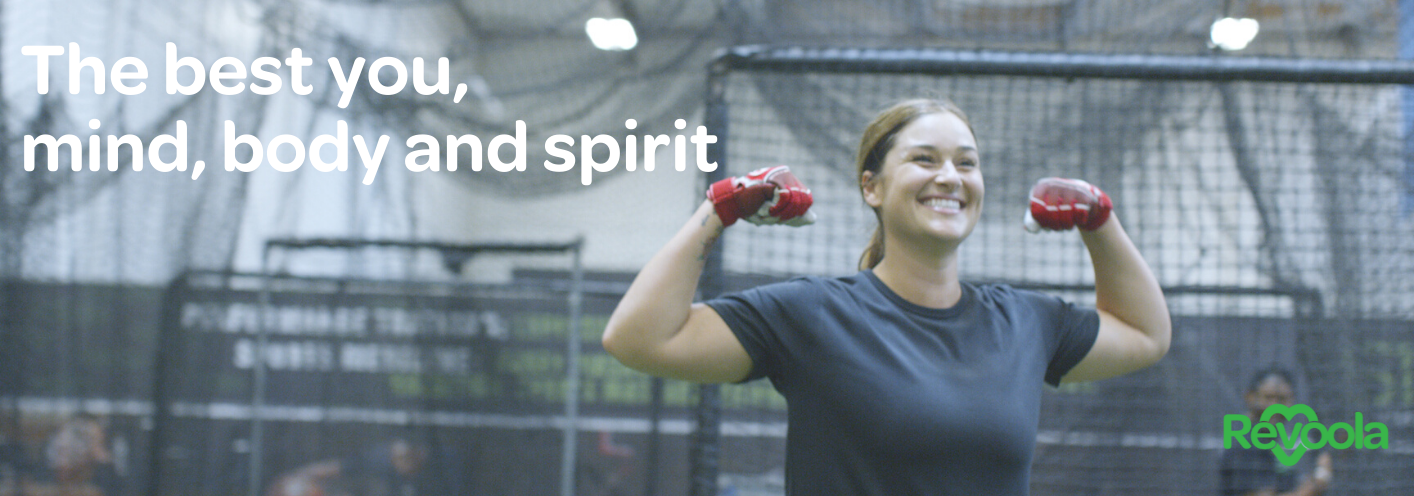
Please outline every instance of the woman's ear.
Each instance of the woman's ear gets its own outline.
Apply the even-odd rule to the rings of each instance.
[[[873,171],[864,171],[860,178],[860,185],[863,198],[870,207],[877,208],[883,204],[877,193],[879,182]]]

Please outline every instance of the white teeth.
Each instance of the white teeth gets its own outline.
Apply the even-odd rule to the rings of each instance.
[[[923,204],[931,208],[939,208],[956,210],[961,208],[961,203],[956,200],[934,198],[923,201]]]

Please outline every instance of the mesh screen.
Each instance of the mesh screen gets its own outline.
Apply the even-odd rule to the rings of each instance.
[[[568,317],[565,272],[519,270],[511,283],[408,282],[283,276],[272,283],[259,494],[309,496],[317,492],[355,495],[560,494]],[[195,272],[180,278],[169,288],[20,283],[4,287],[13,296],[0,311],[15,343],[0,362],[7,394],[0,403],[0,494],[247,495],[251,486],[253,369],[260,316],[261,276]],[[685,382],[665,381],[657,393],[658,435],[653,434],[655,394],[652,378],[622,366],[598,345],[622,286],[587,283],[581,324],[580,397],[574,494],[685,494],[696,387]],[[759,463],[747,458],[727,462],[733,468],[779,464],[760,441],[784,435],[784,423],[731,421],[722,439],[762,446]],[[727,388],[722,402],[730,412],[784,412],[784,404],[765,383]],[[61,488],[60,459],[83,460],[95,470],[80,482]],[[106,458],[60,456],[68,439],[97,440]],[[411,477],[395,475],[394,446],[405,446],[421,459]]]
[[[1301,57],[1392,58],[1400,55],[1400,1],[1317,2],[868,0],[695,2],[686,0],[384,1],[0,1],[0,370],[0,495],[59,493],[64,446],[95,439],[109,461],[64,489],[113,496],[151,495],[150,462],[168,463],[162,492],[194,480],[193,493],[243,494],[248,470],[239,440],[248,423],[237,416],[179,415],[181,446],[151,458],[155,396],[189,394],[181,403],[209,404],[240,391],[238,383],[168,391],[154,387],[158,349],[163,330],[164,286],[188,270],[254,270],[250,256],[268,237],[310,234],[415,238],[494,234],[495,225],[469,225],[448,233],[431,221],[444,207],[388,168],[370,188],[350,179],[335,185],[302,173],[274,178],[208,169],[199,181],[154,171],[26,173],[21,168],[24,135],[134,134],[144,142],[188,124],[191,159],[217,163],[221,122],[234,120],[237,134],[314,136],[347,119],[352,134],[500,134],[524,118],[532,144],[554,133],[623,135],[625,118],[638,119],[641,134],[665,133],[675,117],[694,119],[703,87],[702,69],[715,49],[730,43],[798,43],[855,46],[921,46],[1132,53],[1207,53],[1207,27],[1217,15],[1250,16],[1262,21],[1262,33],[1244,53]],[[1414,172],[1397,158],[1399,89],[1233,85],[1230,96],[1206,85],[967,78],[733,76],[733,171],[780,161],[792,163],[821,196],[822,224],[808,230],[756,233],[739,225],[727,243],[734,286],[800,273],[848,273],[870,229],[847,172],[856,135],[872,112],[894,98],[930,92],[952,96],[972,113],[985,149],[993,201],[984,228],[967,246],[972,278],[1085,284],[1084,251],[1065,236],[1027,237],[1015,231],[1016,202],[1032,175],[1010,185],[1000,175],[1004,163],[1085,176],[1116,194],[1125,222],[1150,260],[1167,251],[1160,274],[1166,285],[1218,285],[1241,293],[1169,292],[1177,314],[1285,318],[1309,312],[1339,321],[1302,321],[1302,355],[1265,343],[1236,369],[1209,376],[1230,378],[1276,358],[1304,367],[1303,395],[1321,405],[1407,413],[1413,396],[1406,333],[1411,297],[1398,289],[1408,266],[1408,217],[1383,217],[1396,182]],[[557,437],[545,427],[494,429],[465,424],[482,410],[468,399],[457,422],[349,415],[314,423],[293,413],[271,421],[268,478],[332,459],[370,466],[400,439],[457,473],[442,482],[486,494],[547,494],[554,491]],[[664,437],[656,450],[647,433],[653,382],[603,355],[595,343],[621,286],[586,297],[584,380],[587,423],[581,437],[581,494],[682,493],[695,389],[669,381],[662,388]],[[209,65],[216,57],[286,57],[295,46],[316,60],[390,57],[450,58],[450,82],[472,88],[460,105],[443,96],[374,96],[365,85],[345,108],[328,71],[305,73],[320,91],[305,97],[175,95],[157,89],[166,42]],[[779,494],[785,404],[763,383],[722,388],[722,488],[741,494]],[[111,65],[120,56],[140,57],[153,72],[141,97],[64,92],[68,64],[54,58],[50,94],[37,94],[33,62],[19,47],[71,43]],[[349,398],[343,377],[308,373],[301,382],[318,393],[295,404],[330,409],[351,401],[362,412],[447,412],[446,405],[398,396],[427,378],[370,385],[370,396]],[[477,174],[464,165],[455,177],[479,196],[552,199],[586,190],[572,177],[533,168],[521,174]],[[315,264],[330,277],[420,278],[428,271],[402,257],[367,256]],[[599,52],[585,40],[584,20],[596,16],[632,18],[641,42],[633,52]],[[211,355],[177,363],[203,378],[237,377],[234,334],[194,333],[226,340]],[[215,285],[182,297],[211,296],[214,308],[249,301],[249,291]],[[1369,471],[1391,494],[1408,487],[1396,477]],[[1074,485],[1096,493],[1119,468]],[[426,312],[425,302],[394,291],[395,305]],[[1031,249],[992,250],[1015,235]],[[1224,151],[1232,126],[1245,155]],[[1234,387],[1221,386],[1218,405],[1230,410]],[[1088,445],[1042,440],[1046,444],[1090,454]],[[1115,460],[1086,460],[1081,467],[1117,467]],[[508,316],[519,308],[514,300],[496,300]],[[1148,119],[1125,102],[1153,105]],[[1112,180],[1071,164],[1116,172]],[[1026,152],[1046,157],[1045,162],[1006,155]],[[63,146],[55,158],[67,165],[72,150]],[[590,233],[616,243],[618,232]],[[328,486],[357,493],[351,481]],[[1143,154],[1110,155],[1141,146]],[[1212,474],[1193,467],[1195,481]],[[422,346],[404,339],[389,346]]]
[[[1247,411],[1242,394],[1252,373],[1275,364],[1296,371],[1296,402],[1310,404],[1325,419],[1378,418],[1391,429],[1392,449],[1336,451],[1334,494],[1393,494],[1414,490],[1414,364],[1408,357],[1414,341],[1414,220],[1404,208],[1411,192],[1405,184],[1403,87],[1329,84],[1175,82],[1114,79],[778,73],[757,70],[726,75],[728,176],[785,163],[814,191],[817,224],[797,229],[743,225],[724,234],[723,270],[744,276],[842,275],[853,273],[876,222],[860,198],[854,160],[860,133],[875,114],[898,100],[919,97],[948,97],[967,112],[978,139],[987,194],[982,219],[960,251],[962,279],[1050,290],[1072,301],[1093,305],[1093,276],[1085,247],[1074,233],[1027,234],[1020,224],[1029,188],[1044,176],[1081,177],[1109,192],[1124,226],[1165,288],[1175,323],[1173,350],[1157,366],[1122,378],[1061,387],[1045,397],[1033,475],[1034,494],[1213,494],[1218,492],[1222,415]],[[723,483],[728,487],[777,487],[785,439],[763,435],[723,442]],[[773,413],[726,412],[725,421],[777,421]]]
[[[261,278],[197,274],[170,289],[159,355],[157,428],[154,438],[158,463],[153,465],[156,494],[247,494],[252,460],[259,460],[260,494],[303,496],[311,494],[558,494],[565,419],[567,299],[564,292],[526,286],[394,283],[351,280],[279,278],[271,281],[269,305],[260,304]],[[260,439],[255,439],[253,396],[262,318],[264,323],[266,378]],[[595,386],[586,413],[611,411]]]
[[[1029,189],[1038,177],[1082,177],[1110,193],[1127,230],[1164,287],[1205,286],[1260,293],[1318,294],[1326,315],[1365,318],[1414,318],[1414,256],[1414,220],[1402,210],[1408,192],[1404,183],[1402,89],[1394,86],[1176,82],[979,77],[791,75],[754,73],[733,75],[729,84],[729,175],[785,163],[814,191],[819,222],[807,229],[743,228],[726,234],[726,271],[759,274],[842,274],[852,272],[875,224],[873,215],[859,198],[854,159],[859,134],[874,114],[900,99],[922,96],[949,97],[967,112],[981,148],[987,205],[978,226],[961,250],[965,278],[1037,284],[1090,284],[1093,279],[1081,239],[1069,234],[1028,235],[1019,225]],[[1217,298],[1176,293],[1171,302],[1177,315],[1293,316],[1296,312],[1291,298],[1225,295]]]

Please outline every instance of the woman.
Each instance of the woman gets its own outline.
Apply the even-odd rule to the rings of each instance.
[[[1026,494],[1043,382],[1093,380],[1127,373],[1155,363],[1167,352],[1171,322],[1157,282],[1109,209],[1103,194],[1080,181],[1043,181],[1033,193],[1033,213],[1041,226],[1061,230],[1078,224],[1095,265],[1097,311],[1078,309],[1055,298],[1002,286],[976,286],[958,281],[958,247],[978,222],[984,198],[983,168],[975,138],[963,112],[947,101],[911,100],[886,109],[865,129],[857,160],[862,197],[878,216],[879,227],[856,275],[832,279],[807,277],[765,286],[701,304],[691,303],[706,253],[726,225],[740,217],[764,223],[802,220],[802,186],[777,169],[716,184],[694,216],[640,272],[610,319],[603,338],[605,349],[629,367],[655,375],[699,382],[735,382],[767,376],[788,401],[787,489],[795,495]],[[753,211],[750,191],[763,182],[775,186],[765,214]]]

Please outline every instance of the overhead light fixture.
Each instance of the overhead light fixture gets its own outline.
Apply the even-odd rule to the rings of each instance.
[[[595,17],[586,21],[585,30],[592,44],[600,50],[623,51],[632,49],[637,45],[638,41],[633,25],[627,19],[619,18],[603,18]]]
[[[1211,28],[1210,37],[1210,45],[1228,51],[1244,50],[1255,37],[1259,30],[1259,24],[1255,19],[1247,18],[1237,18],[1225,17],[1214,22]]]

